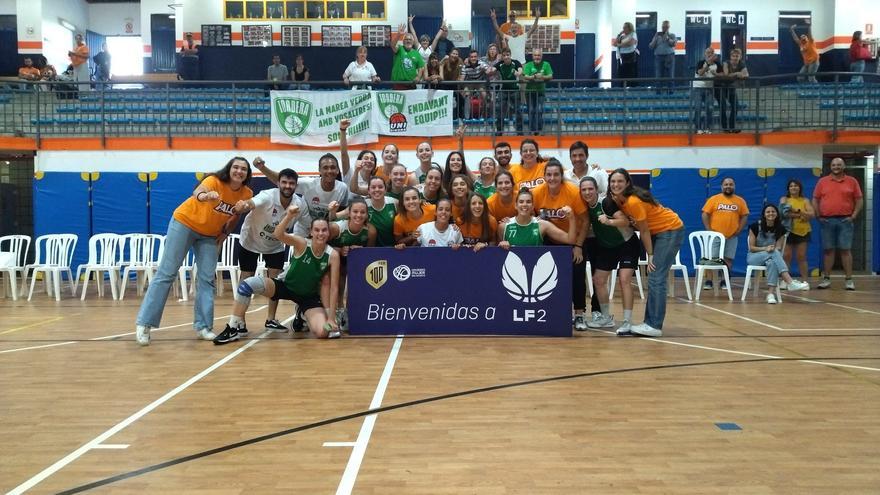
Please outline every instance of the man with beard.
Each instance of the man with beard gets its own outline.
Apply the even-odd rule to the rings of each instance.
[[[295,194],[298,182],[298,173],[291,169],[286,168],[277,173],[277,183],[280,187],[264,190],[248,201],[250,213],[245,217],[241,230],[239,260],[241,271],[241,280],[245,280],[255,275],[259,256],[262,255],[270,278],[276,278],[281,273],[285,260],[285,245],[273,236],[274,230],[284,217],[288,207],[293,204],[299,207],[299,213],[295,220],[307,214],[308,210],[303,199]],[[283,331],[288,330],[276,319],[277,299],[268,301],[268,310],[265,328]],[[263,160],[258,157],[254,159],[254,166],[262,171],[266,166]],[[247,333],[245,326],[238,333]]]
[[[498,171],[504,170],[507,171],[510,169],[512,156],[512,150],[511,145],[507,142],[499,142],[495,144],[494,151],[494,157],[498,165]]]
[[[735,181],[729,177],[722,179],[722,192],[711,197],[707,200],[702,209],[702,221],[705,229],[721,233],[725,238],[725,247],[723,253],[717,253],[717,247],[712,246],[709,257],[722,257],[729,270],[731,269],[738,242],[738,236],[747,224],[749,210],[744,199],[735,194]],[[707,278],[704,284],[704,289],[713,289],[712,280]],[[722,280],[721,288],[726,289]]]
[[[863,196],[858,180],[845,174],[845,162],[839,157],[832,160],[830,166],[830,174],[819,179],[813,194],[813,206],[820,223],[824,258],[823,263],[823,279],[818,286],[819,289],[828,289],[831,284],[830,276],[835,258],[835,250],[839,251],[842,265],[845,273],[845,290],[855,290],[852,274],[852,257],[851,248],[854,232],[854,224],[864,204]]]

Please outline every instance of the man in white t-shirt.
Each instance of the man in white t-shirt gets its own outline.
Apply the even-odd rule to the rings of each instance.
[[[507,46],[511,52],[511,58],[523,64],[526,64],[526,44],[528,39],[537,28],[539,19],[541,12],[539,8],[534,9],[534,22],[523,34],[523,26],[515,22],[510,24],[508,33],[503,32],[497,22],[496,14],[494,9],[490,9],[490,16],[497,34],[501,39],[503,44]]]
[[[308,214],[301,217],[294,226],[294,234],[307,238],[310,229],[310,225],[313,218],[329,218],[329,204],[333,201],[338,202],[340,211],[348,206],[349,190],[345,184],[337,179],[340,174],[338,159],[328,152],[319,159],[319,172],[320,178],[306,183],[300,183],[297,188],[297,192],[302,196],[308,210]]]
[[[303,199],[295,194],[298,182],[298,175],[294,170],[287,168],[278,172],[278,188],[263,190],[247,202],[250,212],[245,218],[241,230],[239,260],[241,271],[241,281],[255,275],[260,254],[263,256],[268,276],[274,279],[281,273],[285,262],[286,246],[272,236],[275,229],[285,215],[288,207],[292,204],[297,204],[300,209],[300,216],[305,215],[306,209]],[[265,328],[283,331],[288,330],[276,319],[277,300],[269,300]],[[264,166],[264,162],[259,157],[254,160],[255,165],[259,164]],[[246,326],[238,333],[247,333]]]

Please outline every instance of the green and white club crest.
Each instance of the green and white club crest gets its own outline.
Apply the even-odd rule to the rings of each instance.
[[[380,110],[385,117],[389,119],[392,115],[404,112],[405,102],[405,96],[403,93],[386,91],[387,92],[378,92],[377,97]]]
[[[277,97],[274,102],[275,112],[275,119],[284,132],[291,137],[299,137],[305,132],[309,125],[313,109],[313,105],[310,101],[298,98],[284,97]]]

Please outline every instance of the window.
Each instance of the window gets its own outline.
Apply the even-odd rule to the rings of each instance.
[[[507,11],[515,10],[519,19],[531,19],[534,9],[540,9],[542,18],[546,17],[569,18],[569,13],[568,0],[508,0],[507,5]]]
[[[344,20],[367,19],[384,20],[386,16],[386,0],[223,0],[224,6],[225,20],[326,20],[333,19]],[[536,4],[567,4],[567,0],[531,0]]]

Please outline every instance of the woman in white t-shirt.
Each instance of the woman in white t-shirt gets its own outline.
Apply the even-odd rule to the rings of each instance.
[[[350,63],[343,74],[343,80],[346,85],[351,85],[355,88],[370,89],[368,83],[378,83],[380,80],[374,67],[367,59],[367,47],[361,46],[356,49],[356,60]]]
[[[452,204],[449,199],[442,199],[437,202],[435,217],[435,221],[421,224],[416,231],[419,231],[418,240],[420,247],[450,247],[456,250],[462,244],[463,238],[461,233],[457,226],[451,225]]]

